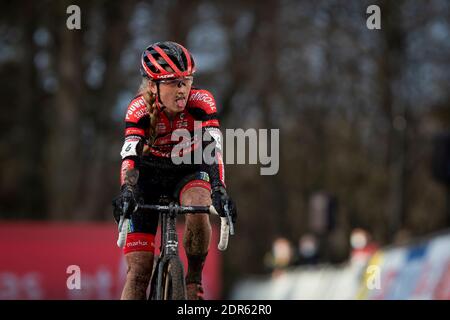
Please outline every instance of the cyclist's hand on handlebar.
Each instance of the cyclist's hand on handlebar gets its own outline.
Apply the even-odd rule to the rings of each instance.
[[[140,191],[137,186],[132,186],[124,184],[121,189],[120,195],[113,199],[112,206],[113,204],[113,216],[118,224],[123,213],[124,204],[128,202],[128,209],[126,213],[127,218],[132,213],[136,205],[143,203]]]
[[[214,208],[215,208],[221,217],[226,217],[226,208],[227,208],[230,215],[233,223],[236,223],[237,217],[237,209],[235,204],[233,200],[228,195],[224,187],[218,187],[214,188],[211,195]]]

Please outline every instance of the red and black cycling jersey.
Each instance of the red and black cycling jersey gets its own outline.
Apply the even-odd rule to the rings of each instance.
[[[203,151],[211,143],[215,143],[215,161],[211,164],[202,163],[210,177],[212,187],[221,185],[225,187],[225,179],[224,168],[221,150],[221,141],[216,139],[220,134],[220,126],[214,97],[209,91],[200,89],[192,88],[189,94],[187,104],[184,110],[171,119],[161,110],[158,115],[155,127],[155,136],[150,140],[150,118],[143,95],[137,96],[129,103],[125,118],[125,142],[122,151],[121,184],[123,184],[125,172],[129,169],[137,166],[141,157],[151,156],[161,158],[170,159],[174,151],[181,156],[191,153],[194,158],[194,151],[201,146]],[[179,137],[173,132],[178,129],[185,129],[184,132],[189,132],[190,139],[188,143],[186,137]],[[202,140],[206,132],[215,139]],[[179,143],[184,142],[185,146]]]

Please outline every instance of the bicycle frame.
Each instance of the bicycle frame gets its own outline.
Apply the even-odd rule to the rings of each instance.
[[[161,241],[160,254],[157,258],[156,263],[156,267],[152,275],[151,283],[150,298],[155,297],[158,301],[163,298],[163,294],[162,290],[163,286],[163,276],[171,277],[172,287],[183,287],[176,294],[177,299],[184,295],[186,287],[184,276],[184,269],[178,254],[178,237],[176,229],[176,216],[179,214],[211,213],[219,215],[213,206],[181,206],[171,202],[169,205],[141,205],[137,204],[132,212],[140,210],[147,211],[156,211],[160,214],[161,228]],[[222,251],[226,250],[228,244],[229,234],[234,235],[234,230],[230,215],[226,207],[227,217],[220,217],[221,221],[220,237],[218,249]],[[119,222],[119,235],[117,243],[118,247],[123,247],[126,241],[129,220],[124,213]],[[171,265],[173,267],[171,271],[168,270]],[[167,264],[167,272],[164,271]],[[156,292],[154,291],[156,284]],[[181,290],[182,294],[179,294]]]
[[[157,269],[153,272],[152,279],[156,274],[156,300],[161,300],[163,295],[162,289],[163,287],[163,279],[164,269],[166,266],[166,264],[169,260],[174,258],[179,259],[178,241],[178,237],[176,227],[176,211],[171,209],[170,208],[168,213],[160,212],[161,230],[161,240],[160,253],[157,259],[156,264]],[[183,287],[184,289],[185,287],[184,277],[182,277]],[[180,260],[181,267],[184,275],[184,269]],[[151,288],[151,290],[155,290],[155,288]],[[151,291],[150,296],[151,298],[152,293]]]
[[[161,231],[161,253],[164,255],[178,255],[178,236],[176,230],[176,214],[175,210],[170,210],[169,208],[169,212],[165,214],[160,211]]]

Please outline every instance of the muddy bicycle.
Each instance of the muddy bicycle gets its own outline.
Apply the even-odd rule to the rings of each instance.
[[[179,256],[178,237],[176,229],[176,220],[178,215],[187,214],[198,214],[202,213],[219,215],[214,206],[182,206],[175,202],[170,202],[168,205],[156,204],[152,205],[146,204],[137,204],[131,212],[138,212],[152,214],[159,214],[161,223],[161,242],[160,253],[156,260],[150,283],[150,289],[149,300],[186,300],[186,285],[184,275],[184,268]],[[234,228],[230,212],[225,205],[225,209],[226,217],[221,217],[220,239],[218,245],[218,250],[225,251],[228,245],[229,235],[234,235]],[[119,220],[119,235],[117,243],[118,247],[123,247],[125,243],[128,230],[129,219],[124,213]],[[128,210],[129,204],[124,202],[123,211],[125,214]]]

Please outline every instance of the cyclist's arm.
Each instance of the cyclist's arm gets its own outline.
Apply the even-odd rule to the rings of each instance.
[[[222,135],[220,129],[220,124],[218,118],[215,101],[213,96],[208,90],[199,90],[190,97],[190,101],[192,104],[190,111],[194,118],[202,122],[202,136],[208,138],[203,140],[202,146],[204,150],[211,150],[212,148],[211,144],[214,144],[214,151],[210,154],[214,156],[214,162],[207,164],[203,158],[203,170],[209,174],[211,186],[214,190],[215,187],[226,187],[225,180],[225,171],[222,154],[223,142]]]
[[[148,117],[148,113],[142,96],[139,96],[131,101],[127,109],[125,120],[125,137],[123,146],[120,154],[122,159],[120,179],[120,185],[123,186],[126,181],[126,172],[133,169],[137,170],[142,153],[144,144],[148,130],[149,121]]]
[[[211,141],[205,140],[203,142],[203,150],[209,147],[209,151],[213,146],[213,153],[211,153],[211,157],[214,156],[214,161],[210,164],[203,162],[204,170],[209,174],[210,178],[211,187],[214,191],[214,189],[221,186],[226,188],[225,179],[225,169],[223,161],[222,151],[223,145],[222,135],[219,126],[215,127],[207,126],[202,129],[204,138],[205,136]]]

